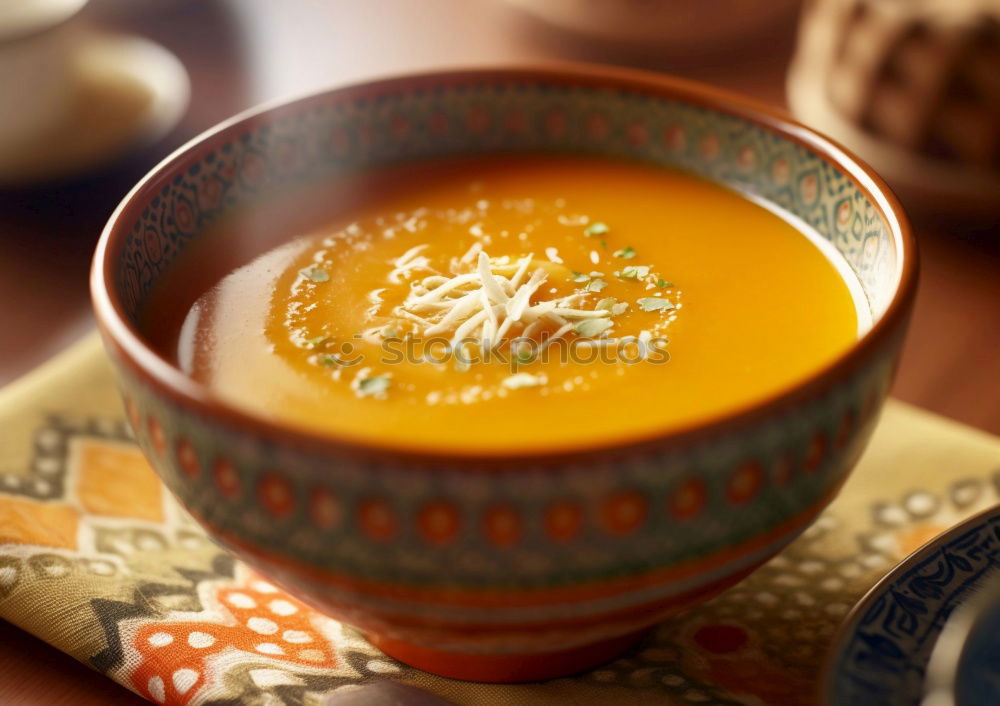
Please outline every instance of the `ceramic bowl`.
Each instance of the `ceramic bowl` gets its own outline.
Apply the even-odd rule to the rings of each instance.
[[[769,109],[703,86],[652,74],[602,68],[556,67],[456,71],[398,78],[331,90],[236,117],[201,136],[165,160],[135,187],[111,217],[98,246],[91,278],[95,310],[137,440],[162,480],[215,539],[274,581],[332,616],[359,627],[388,654],[434,673],[477,680],[524,681],[573,672],[612,657],[654,623],[739,581],[798,535],[834,497],[867,441],[895,368],[915,289],[916,248],[896,201],[879,179],[837,145]],[[875,323],[847,353],[790,389],[719,419],[641,441],[558,454],[487,456],[408,452],[386,446],[353,445],[295,430],[225,404],[160,356],[138,330],[136,319],[174,261],[209,225],[256,199],[352,170],[431,157],[507,151],[565,151],[614,156],[681,168],[747,194],[828,240],[860,280]]]

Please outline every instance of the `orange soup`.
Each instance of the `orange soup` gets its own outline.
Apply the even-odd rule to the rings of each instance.
[[[212,282],[187,281],[196,291],[174,321],[154,305],[147,320],[185,372],[234,405],[280,422],[339,438],[410,448],[482,452],[555,450],[608,443],[679,428],[741,409],[793,385],[849,348],[863,324],[849,281],[814,239],[737,193],[691,176],[651,166],[596,158],[551,155],[490,157],[395,167],[275,198],[221,224],[183,257],[224,261],[237,242],[258,252]]]

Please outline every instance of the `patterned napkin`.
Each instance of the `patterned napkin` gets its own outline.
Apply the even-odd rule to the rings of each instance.
[[[838,623],[864,591],[907,553],[962,518],[1000,501],[1000,439],[891,401],[865,455],[837,501],[797,542],[742,583],[711,602],[662,625],[622,658],[581,675],[538,684],[503,686],[454,681],[418,672],[381,654],[352,629],[315,612],[274,587],[214,545],[164,490],[131,440],[99,341],[93,336],[0,394],[0,615],[153,702],[172,704],[319,704],[331,693],[358,704],[348,693],[359,688],[395,692],[395,684],[415,685],[457,704],[629,704],[794,706],[814,704],[821,666]]]

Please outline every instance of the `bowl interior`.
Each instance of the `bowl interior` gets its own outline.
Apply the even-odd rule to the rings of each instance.
[[[155,286],[183,250],[209,226],[255,199],[360,169],[423,159],[494,152],[557,151],[626,158],[684,170],[739,191],[813,234],[859,282],[861,305],[877,323],[899,288],[903,256],[900,224],[882,189],[851,158],[821,138],[750,107],[737,108],[709,90],[666,80],[645,81],[587,73],[496,70],[395,79],[320,94],[232,120],[173,156],[140,185],[115,220],[109,248],[111,295],[134,330]]]

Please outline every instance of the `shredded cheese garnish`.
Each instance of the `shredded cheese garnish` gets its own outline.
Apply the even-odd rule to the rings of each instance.
[[[492,259],[483,249],[474,247],[456,263],[470,267],[474,258],[474,269],[449,276],[434,273],[412,283],[406,299],[392,310],[389,318],[416,324],[414,333],[425,336],[448,335],[452,346],[471,340],[485,350],[496,348],[513,338],[551,333],[544,341],[544,346],[572,332],[581,337],[597,336],[613,325],[610,311],[603,309],[584,309],[577,307],[586,294],[578,292],[560,298],[546,299],[538,294],[549,275],[544,267],[537,267],[528,274],[535,257],[531,253],[514,261],[507,257]],[[421,255],[424,246],[417,246],[393,262],[394,269],[390,276],[405,276],[416,269],[427,269],[426,258]],[[378,337],[386,327],[384,323],[365,334],[369,338],[374,331]]]

